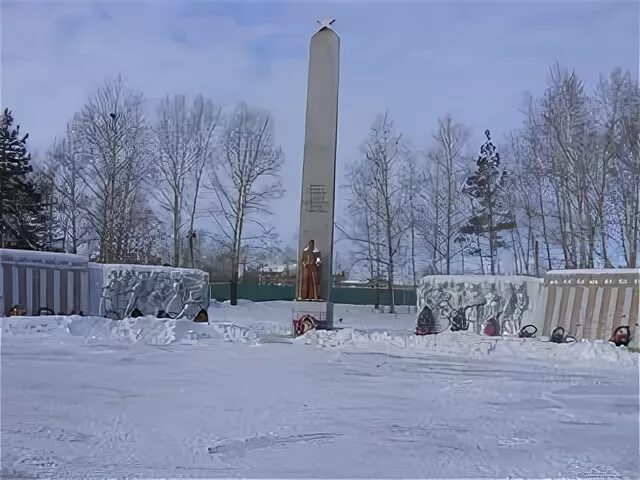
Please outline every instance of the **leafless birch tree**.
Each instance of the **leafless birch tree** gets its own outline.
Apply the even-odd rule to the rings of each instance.
[[[227,118],[222,143],[221,161],[213,163],[209,171],[210,187],[216,199],[212,217],[217,225],[216,238],[230,252],[232,268],[230,295],[231,304],[237,304],[237,288],[242,252],[249,243],[260,243],[267,247],[273,240],[276,233],[273,228],[266,225],[263,220],[264,216],[270,214],[269,203],[283,195],[283,189],[280,179],[280,172],[284,158],[281,148],[276,145],[273,130],[273,121],[268,113],[240,104]]]
[[[617,69],[607,78],[602,77],[595,89],[590,92],[576,74],[565,70],[556,65],[551,70],[549,86],[542,98],[529,106],[524,126],[512,144],[518,144],[514,152],[518,166],[519,206],[521,214],[527,215],[526,226],[520,225],[518,234],[527,229],[527,251],[534,237],[542,237],[547,268],[576,268],[611,267],[617,265],[636,266],[638,249],[639,161],[640,102],[637,83]],[[525,258],[522,240],[519,254]],[[555,251],[561,252],[561,258],[556,258]]]
[[[602,169],[606,168],[607,182],[600,187],[599,191],[602,204],[602,240],[619,246],[623,266],[634,268],[638,266],[638,250],[640,246],[640,87],[632,79],[629,73],[616,68],[608,79],[603,77],[597,89],[597,96],[602,114],[600,118],[604,123],[604,144],[602,148]]]
[[[374,183],[373,172],[361,159],[347,166],[347,182],[342,186],[346,192],[349,202],[346,208],[344,221],[336,224],[336,228],[341,236],[341,240],[349,241],[350,259],[350,269],[363,263],[368,275],[368,280],[374,287],[376,291],[375,310],[380,308],[380,287],[383,271],[383,247],[385,243],[382,233],[384,229],[378,214],[380,204],[378,191],[371,187]]]
[[[405,172],[402,178],[404,185],[406,200],[406,207],[404,214],[409,227],[409,234],[408,243],[409,257],[412,279],[412,284],[415,289],[417,282],[416,257],[416,239],[418,224],[417,206],[420,193],[420,180],[416,156],[415,154],[410,154],[407,159]]]
[[[583,83],[576,74],[564,71],[557,65],[551,71],[551,86],[547,91],[541,105],[541,126],[543,134],[550,138],[547,160],[550,177],[555,192],[559,233],[566,263],[569,268],[590,268],[594,266],[596,250],[597,224],[599,217],[595,186],[592,175],[600,170],[599,163],[594,151],[594,136],[590,102]]]
[[[89,222],[97,235],[99,248],[98,260],[107,264],[126,260],[133,242],[145,241],[136,237],[140,230],[136,222],[150,221],[149,212],[145,209],[146,200],[142,191],[143,183],[150,173],[150,144],[149,131],[142,113],[142,94],[129,92],[121,76],[107,82],[89,101],[77,118],[79,132],[82,136],[83,154],[85,166],[79,173],[91,198],[87,210]],[[137,215],[136,209],[145,211],[145,215]]]
[[[463,199],[460,193],[460,186],[464,178],[465,168],[463,155],[468,137],[467,129],[448,115],[438,121],[438,129],[433,135],[434,144],[429,150],[420,178],[421,187],[418,191],[418,211],[419,215],[418,228],[419,235],[430,253],[430,265],[433,270],[448,274],[452,273],[452,263],[461,252],[462,246],[454,241],[459,237],[459,229],[464,220],[462,204]]]
[[[48,162],[57,199],[56,209],[58,214],[59,225],[63,236],[63,247],[65,251],[72,253],[78,253],[78,248],[86,244],[90,233],[87,218],[87,207],[89,199],[86,193],[87,188],[86,184],[82,179],[82,172],[85,167],[83,137],[78,131],[80,127],[76,119],[67,125],[66,135],[60,142],[55,144],[49,154]]]
[[[158,119],[154,129],[154,137],[157,148],[154,159],[161,184],[154,190],[157,194],[157,198],[162,209],[170,213],[171,217],[173,248],[172,263],[176,266],[181,266],[181,244],[184,224],[183,213],[188,212],[188,230],[190,262],[193,266],[193,230],[202,175],[207,158],[211,153],[212,139],[220,117],[220,109],[213,106],[211,100],[204,100],[202,96],[197,96],[190,108],[184,95],[164,98],[158,110]],[[185,198],[190,182],[194,182],[190,202]]]
[[[392,120],[386,113],[378,117],[372,126],[367,140],[362,145],[362,158],[352,166],[352,181],[363,182],[352,190],[356,195],[352,200],[353,204],[361,205],[366,213],[371,215],[371,222],[367,219],[364,224],[367,236],[361,236],[364,230],[354,231],[343,231],[344,235],[353,242],[369,246],[376,252],[374,258],[385,267],[390,301],[390,313],[395,313],[394,285],[398,256],[410,226],[404,213],[406,205],[406,192],[402,177],[403,170],[406,166],[409,152],[406,146],[401,140],[401,134],[397,134]],[[381,230],[379,237],[375,230],[379,226]]]

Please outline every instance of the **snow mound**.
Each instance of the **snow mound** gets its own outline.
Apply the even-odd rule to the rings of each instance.
[[[242,306],[246,305],[250,305],[254,303],[256,303],[251,300],[245,299],[237,299],[237,305],[242,305]],[[225,305],[231,305],[230,300],[226,300],[222,302],[217,302]]]
[[[241,341],[239,342],[257,341],[257,336],[255,332],[248,328],[243,326],[239,326],[235,324],[226,322],[215,322],[209,326],[226,341],[230,342]]]
[[[563,344],[556,344],[537,339],[523,339],[515,337],[490,337],[467,332],[445,332],[438,335],[426,336],[404,335],[392,335],[386,332],[368,332],[347,328],[341,330],[327,331],[311,331],[295,341],[320,348],[339,348],[353,350],[380,352],[389,352],[399,355],[431,355],[436,354],[482,358],[490,356],[515,357],[523,359],[548,360],[566,363],[581,363],[586,365],[599,364],[613,364],[625,366],[638,366],[638,355],[623,347],[617,347],[605,341],[585,341]]]
[[[196,323],[182,319],[160,319],[152,317],[126,318],[122,320],[113,320],[102,317],[58,316],[20,317],[2,317],[2,335],[44,334],[55,336],[70,335],[83,338],[86,344],[129,344],[168,345],[175,343],[190,343],[210,339],[216,339],[228,342],[242,342],[255,341],[256,336],[250,329],[232,324],[220,322],[210,324]]]
[[[285,324],[274,321],[265,320],[261,322],[248,322],[244,327],[256,334],[257,337],[270,336],[291,336],[292,332],[291,324],[287,323]]]

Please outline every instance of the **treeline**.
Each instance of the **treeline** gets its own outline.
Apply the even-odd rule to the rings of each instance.
[[[121,77],[105,83],[69,121],[64,137],[55,141],[44,158],[33,162],[27,148],[27,135],[22,134],[8,109],[4,111],[0,126],[0,222],[2,247],[88,253],[93,260],[106,263],[170,264],[174,266],[200,267],[209,270],[216,264],[224,264],[232,280],[237,282],[240,265],[249,256],[256,260],[277,248],[277,234],[266,222],[270,202],[284,194],[279,178],[284,156],[273,135],[273,122],[270,113],[242,104],[225,113],[212,101],[201,96],[189,101],[182,95],[167,97],[160,103],[155,116],[148,120],[143,113],[143,95],[130,89]],[[214,227],[201,231],[196,227],[200,218]]]
[[[392,286],[400,279],[415,282],[425,273],[513,273],[534,275],[553,268],[637,267],[640,241],[640,88],[632,76],[617,69],[588,89],[575,73],[553,66],[545,93],[528,104],[520,127],[509,132],[484,131],[486,138],[480,147],[469,144],[470,128],[445,115],[423,150],[413,146],[386,113],[377,117],[362,145],[359,157],[348,164],[348,178],[340,180],[347,198],[346,212],[337,212],[337,237],[348,240],[350,264],[341,266],[346,271],[361,265],[372,282]],[[273,135],[273,122],[270,113],[242,104],[228,111],[201,95],[189,100],[181,95],[167,96],[148,119],[143,112],[143,94],[130,89],[121,77],[106,82],[68,122],[64,137],[56,140],[43,158],[32,160],[27,147],[27,138],[6,108],[0,119],[0,242],[2,247],[82,252],[99,262],[161,264],[202,268],[237,285],[239,270],[271,263],[282,253],[275,229],[266,222],[271,202],[284,194],[280,178],[284,156]]]
[[[637,267],[640,242],[640,87],[630,74],[617,69],[589,89],[576,74],[556,66],[550,69],[549,83],[541,98],[531,100],[519,128],[503,133],[503,139],[496,145],[489,129],[477,155],[469,155],[469,128],[447,116],[439,120],[425,153],[413,147],[386,113],[375,120],[356,160],[349,164],[349,174],[344,186],[348,199],[347,219],[338,226],[341,236],[351,242],[353,263],[363,265],[371,279],[385,278],[390,285],[400,273],[416,280],[426,273],[511,273],[535,275],[549,269],[615,267]]]

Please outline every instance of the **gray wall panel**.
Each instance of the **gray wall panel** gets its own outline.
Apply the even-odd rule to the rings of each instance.
[[[32,274],[32,301],[31,310],[34,315],[38,313],[40,306],[40,269],[36,268],[31,268]]]
[[[69,313],[71,309],[67,307],[68,301],[68,278],[67,271],[63,270],[59,274],[59,298],[59,306],[58,311],[65,314]]]
[[[12,265],[4,264],[6,265],[2,265],[3,287],[3,295],[4,305],[2,305],[2,315],[5,316],[13,305],[13,286],[12,269]]]
[[[46,292],[45,296],[46,300],[46,307],[51,309],[55,311],[55,303],[54,280],[54,270],[48,269],[46,271]]]
[[[28,309],[27,300],[27,282],[26,267],[22,266],[17,266],[18,282],[18,304],[24,309]]]

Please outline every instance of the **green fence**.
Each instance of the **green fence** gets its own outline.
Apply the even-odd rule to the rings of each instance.
[[[238,298],[258,302],[262,301],[285,300],[290,301],[294,299],[295,291],[293,286],[264,285],[241,283],[238,287]],[[352,287],[333,287],[331,293],[332,303],[362,305],[374,305],[376,301],[376,290],[372,288]],[[395,305],[416,305],[416,295],[413,288],[396,288],[394,291]],[[210,292],[211,298],[220,301],[227,301],[230,296],[230,288],[229,283],[215,283],[210,285]],[[380,305],[390,305],[389,291],[385,290],[379,290],[379,299]]]

